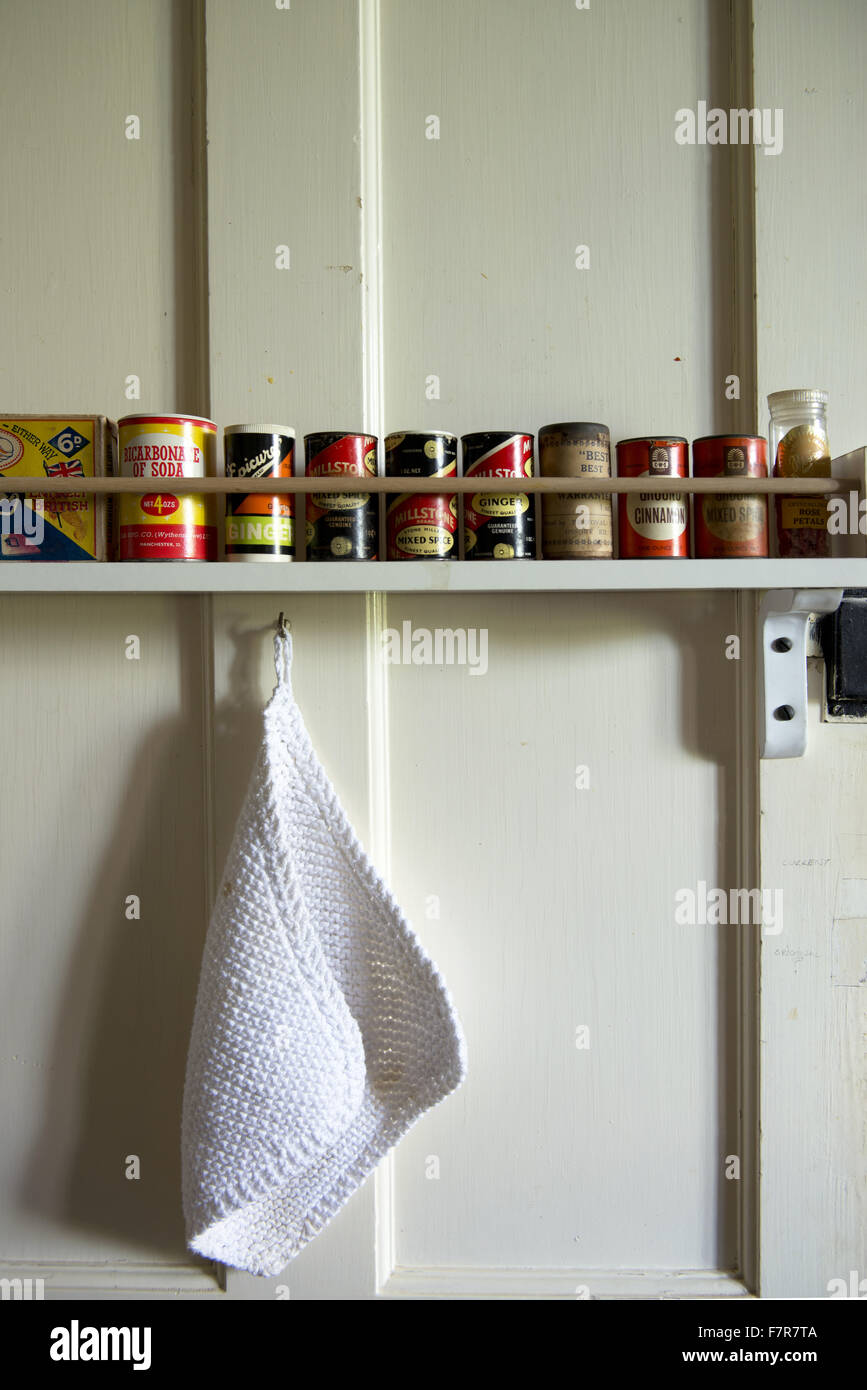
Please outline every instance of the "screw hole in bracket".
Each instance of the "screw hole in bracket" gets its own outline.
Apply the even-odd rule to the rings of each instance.
[[[787,637],[780,637],[771,642],[771,650],[778,653],[783,653],[792,650],[793,645],[792,640]]]
[[[790,721],[795,717],[795,711],[793,706],[789,705],[782,705],[773,710],[773,716],[776,720],[785,722]]]

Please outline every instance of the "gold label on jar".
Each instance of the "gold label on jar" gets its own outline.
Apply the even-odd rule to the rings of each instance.
[[[816,424],[802,424],[794,427],[788,431],[778,444],[776,462],[779,475],[791,477],[816,476],[827,475],[830,461],[828,442],[824,430]]]

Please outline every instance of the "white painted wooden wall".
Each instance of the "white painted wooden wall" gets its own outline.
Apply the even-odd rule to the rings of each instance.
[[[829,1279],[865,1267],[861,908],[862,843],[864,731],[811,724],[809,758],[756,771],[752,735],[751,599],[726,594],[289,596],[299,701],[322,758],[355,825],[450,983],[469,1038],[468,1083],[422,1123],[279,1280],[222,1274],[184,1252],[178,1169],[180,1085],[209,895],[232,831],[272,678],[270,634],[278,606],[269,596],[0,598],[3,799],[2,1104],[0,1262],[79,1295],[269,1298],[285,1283],[294,1298],[652,1296],[661,1293],[823,1295]],[[291,6],[35,0],[4,15],[4,47],[17,55],[1,88],[6,183],[28,193],[5,203],[3,409],[125,412],[127,376],[141,376],[141,407],[320,428],[529,428],[560,418],[604,419],[614,436],[765,427],[764,395],[782,385],[828,384],[834,453],[864,443],[861,227],[865,216],[863,94],[867,17],[859,3],[755,0],[755,102],[785,109],[785,152],[778,158],[675,144],[674,111],[719,103],[748,90],[752,63],[749,6],[698,0],[594,0],[585,12],[562,0],[296,0]],[[792,900],[782,937],[674,924],[674,893],[682,886],[760,882]],[[380,666],[379,633],[408,619],[416,626],[486,627],[490,671]],[[142,662],[124,660],[123,637],[142,636]],[[725,661],[725,637],[740,632],[744,659]],[[123,917],[128,893],[142,895],[141,922]],[[742,402],[724,398],[728,373],[742,376]],[[124,139],[126,115],[141,116],[142,140]],[[142,1156],[142,1180],[123,1177],[129,1153]],[[723,1177],[730,1154],[741,1157],[740,1182]],[[279,245],[290,247],[291,270],[274,268]],[[580,244],[590,246],[590,270],[574,268]]]

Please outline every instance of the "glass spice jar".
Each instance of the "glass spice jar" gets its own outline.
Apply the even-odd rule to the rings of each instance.
[[[815,389],[800,389],[771,393],[768,398],[770,412],[769,439],[774,477],[830,477],[830,456],[827,427],[828,392]],[[821,496],[786,496],[777,494],[775,498],[779,557],[826,557],[829,553],[828,510],[826,498]]]

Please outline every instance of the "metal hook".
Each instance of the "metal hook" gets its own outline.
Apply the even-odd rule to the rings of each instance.
[[[277,626],[278,632],[284,635],[289,634],[291,630],[291,622],[285,618],[285,614],[281,610],[277,622]]]

